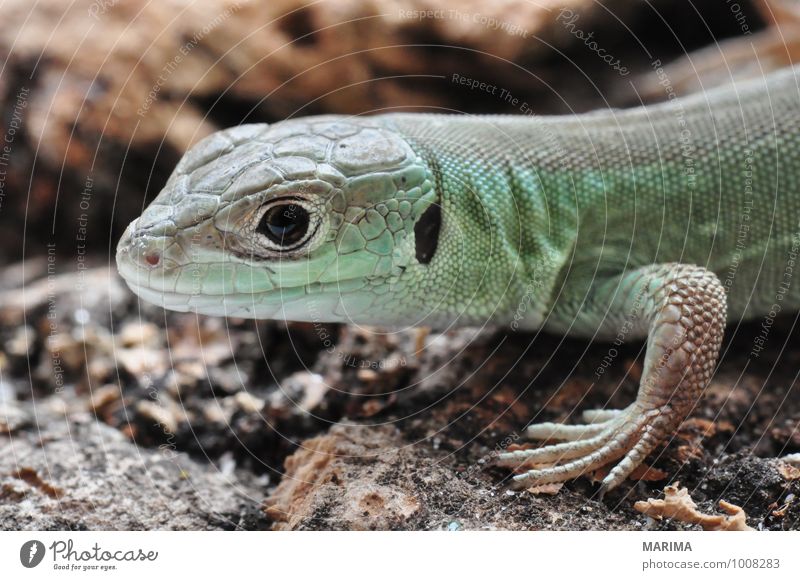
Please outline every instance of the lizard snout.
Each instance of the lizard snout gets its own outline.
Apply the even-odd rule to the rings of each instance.
[[[170,260],[165,260],[165,251],[172,242],[171,238],[163,236],[154,236],[148,233],[137,231],[137,220],[129,225],[119,241],[117,251],[117,264],[124,277],[129,273],[148,271],[165,268]]]

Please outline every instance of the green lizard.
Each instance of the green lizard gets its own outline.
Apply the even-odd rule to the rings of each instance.
[[[528,427],[530,437],[565,441],[535,449],[505,453],[498,459],[502,465],[541,465],[514,477],[521,486],[566,480],[616,461],[601,487],[607,491],[622,482],[690,413],[714,371],[726,320],[748,319],[800,307],[800,286],[791,278],[800,241],[800,74],[789,68],[762,79],[633,110],[550,117],[385,114],[366,117],[323,116],[233,127],[206,138],[183,157],[162,192],[124,234],[116,250],[119,271],[138,296],[169,309],[227,316],[402,326],[506,325],[605,340],[647,338],[647,348],[640,388],[635,402],[623,410],[585,412],[582,425],[539,424]]]

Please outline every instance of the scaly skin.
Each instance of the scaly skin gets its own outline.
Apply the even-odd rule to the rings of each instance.
[[[140,297],[175,310],[243,317],[441,327],[490,323],[610,340],[648,337],[642,382],[636,401],[625,410],[586,412],[586,425],[531,425],[531,437],[566,439],[566,443],[501,455],[501,465],[556,463],[515,476],[519,485],[563,481],[617,460],[602,489],[616,487],[686,417],[712,376],[727,315],[733,320],[766,316],[779,304],[783,311],[800,307],[800,285],[791,280],[800,237],[800,95],[796,73],[789,69],[762,80],[631,111],[608,111],[569,117],[465,116],[394,114],[355,118],[335,116],[292,119],[272,125],[246,125],[219,132],[189,150],[154,203],[126,230],[116,255],[121,274]],[[273,229],[288,222],[300,238],[275,238]]]

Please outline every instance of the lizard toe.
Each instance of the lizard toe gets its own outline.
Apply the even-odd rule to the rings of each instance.
[[[657,444],[661,430],[652,425],[659,416],[649,413],[644,413],[632,406],[624,411],[603,416],[606,420],[602,423],[570,427],[584,427],[583,433],[592,432],[592,437],[547,446],[537,449],[515,451],[499,455],[498,464],[506,466],[518,466],[536,463],[557,462],[552,466],[532,469],[513,477],[514,487],[523,487],[562,482],[582,476],[618,459],[623,458],[604,481],[603,490],[612,489],[628,476]],[[571,430],[565,433],[571,436],[575,433]],[[540,428],[548,423],[535,426]]]

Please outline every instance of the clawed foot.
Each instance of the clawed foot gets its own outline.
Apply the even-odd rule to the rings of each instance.
[[[583,324],[597,324],[609,336],[619,331],[619,325],[605,317],[609,311],[626,316],[642,329],[647,326],[647,348],[636,402],[621,411],[596,411],[584,414],[585,425],[538,424],[528,428],[528,435],[535,439],[560,439],[566,442],[535,449],[503,453],[498,460],[501,465],[530,469],[514,477],[516,486],[527,487],[560,482],[594,471],[607,464],[617,462],[601,483],[601,493],[616,487],[628,477],[653,449],[674,430],[693,408],[712,376],[724,331],[726,300],[725,289],[715,274],[699,266],[671,263],[646,266],[597,283],[590,303],[580,305]]]
[[[534,424],[528,427],[527,436],[539,440],[557,439],[565,442],[535,449],[519,450],[501,454],[498,459],[498,465],[516,468],[539,464],[556,464],[550,467],[532,469],[513,478],[515,487],[527,487],[570,480],[593,471],[613,461],[622,458],[601,482],[601,494],[612,489],[625,480],[657,445],[664,435],[665,415],[658,410],[646,411],[634,404],[623,410],[603,410],[587,411],[583,413],[584,425],[570,425],[551,423]]]

